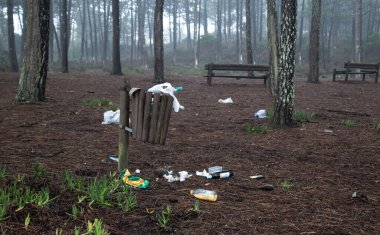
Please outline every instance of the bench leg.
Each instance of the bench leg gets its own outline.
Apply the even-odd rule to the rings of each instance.
[[[336,76],[336,69],[334,69],[333,72],[333,82],[335,82]]]
[[[345,78],[345,82],[348,82],[348,72],[346,72]]]
[[[211,81],[212,77],[210,76],[208,76],[207,79],[207,86],[211,86]]]
[[[365,74],[363,74],[362,79],[362,81],[365,81]]]
[[[375,83],[379,82],[378,81],[378,73],[376,73],[375,76]]]

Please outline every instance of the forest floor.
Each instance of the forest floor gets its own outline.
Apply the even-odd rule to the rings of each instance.
[[[86,197],[81,203],[80,196],[86,195],[86,189],[69,191],[64,178],[67,171],[88,183],[117,171],[117,163],[108,159],[108,155],[117,155],[118,137],[118,125],[101,125],[106,107],[94,107],[86,105],[81,101],[87,98],[98,98],[109,99],[118,105],[121,77],[108,75],[98,71],[84,74],[49,74],[46,89],[47,102],[35,104],[18,104],[13,101],[18,87],[18,74],[0,73],[0,166],[5,166],[5,174],[1,173],[0,184],[3,191],[11,191],[12,185],[25,194],[28,185],[35,193],[45,187],[49,188],[51,202],[44,207],[26,202],[20,206],[13,202],[6,210],[0,225],[0,234],[57,234],[74,234],[75,227],[83,233],[87,231],[87,222],[102,219],[104,228],[111,234],[148,234],[167,233],[190,234],[380,234],[380,95],[380,84],[375,84],[372,78],[367,81],[356,80],[332,82],[330,78],[322,78],[320,84],[310,84],[303,78],[296,78],[295,106],[297,110],[315,114],[310,122],[300,123],[297,127],[278,129],[269,126],[265,133],[245,131],[246,125],[269,125],[269,119],[256,119],[253,114],[260,109],[273,109],[273,99],[261,81],[214,78],[212,87],[207,87],[204,78],[187,76],[170,76],[166,79],[174,86],[183,86],[183,91],[177,93],[178,100],[186,108],[178,113],[172,112],[166,145],[154,145],[130,139],[129,168],[133,174],[137,168],[141,171],[139,176],[150,181],[148,189],[131,189],[131,194],[137,197],[137,207],[126,213],[117,204],[114,195],[109,195],[109,205],[99,206]],[[208,180],[194,173],[213,166],[220,166],[234,172],[234,176],[227,179]],[[199,210],[194,209],[195,199],[189,192],[198,188],[213,190],[219,195],[216,202],[200,201]],[[182,182],[168,182],[162,178],[157,178],[157,169],[172,169],[176,175],[179,171],[188,171],[193,176]],[[152,75],[134,75],[130,77],[133,87],[148,88],[153,86]],[[274,185],[273,191],[257,190],[264,184]],[[221,104],[217,100],[232,97],[233,104]],[[74,218],[73,205],[84,210]],[[256,180],[249,177],[258,174],[264,175],[266,179]],[[159,215],[167,216],[167,221],[160,224]],[[166,212],[168,204],[173,208],[169,216]]]

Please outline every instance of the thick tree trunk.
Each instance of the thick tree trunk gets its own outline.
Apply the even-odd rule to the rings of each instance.
[[[185,6],[186,28],[187,36],[186,40],[187,44],[187,50],[191,50],[192,46],[191,39],[190,20],[190,13],[189,0],[185,0]]]
[[[173,62],[175,66],[177,62],[177,25],[178,27],[177,20],[177,15],[178,5],[178,1],[174,1],[173,4]]]
[[[86,1],[83,0],[82,3],[83,4],[82,11],[83,12],[82,17],[82,25],[81,42],[80,60],[80,62],[82,62],[84,56],[85,50],[85,43],[86,39],[85,35],[86,29]]]
[[[278,89],[278,94],[275,101],[274,115],[272,120],[274,124],[281,127],[284,126],[292,126],[294,123],[293,115],[294,105],[294,81],[295,57],[296,26],[297,4],[295,0],[282,0],[281,30],[280,43],[280,73]]]
[[[25,14],[26,20],[25,50],[24,54],[23,65],[20,76],[18,91],[16,97],[16,101],[21,102],[36,102],[45,100],[45,89],[47,74],[49,51],[49,25],[50,17],[49,13],[50,5],[50,0],[26,0],[27,9]]]
[[[242,0],[236,0],[236,63],[240,64],[240,32],[239,33],[240,27],[240,9],[239,11],[240,5],[240,1]]]
[[[267,0],[267,11],[268,19],[267,17],[268,39],[269,60],[270,68],[270,75],[269,80],[267,83],[272,95],[275,96],[277,95],[277,91],[279,71],[279,63],[278,40],[277,18],[276,7],[276,0]]]
[[[319,39],[320,33],[321,11],[321,0],[312,0],[312,16],[311,23],[309,51],[309,69],[308,82],[315,83],[319,83]]]
[[[299,37],[298,54],[298,63],[301,64],[302,60],[302,54],[303,32],[304,13],[305,4],[305,0],[302,0],[301,14],[300,19]]]
[[[145,0],[142,0],[138,1],[138,44],[137,48],[138,54],[138,61],[139,65],[145,68],[147,67],[147,59],[148,61],[145,40],[145,24],[146,6],[146,2]]]
[[[204,10],[203,19],[204,35],[208,34],[208,13],[207,4],[207,0],[205,0],[203,6],[203,12]],[[219,5],[219,2],[218,3]]]
[[[218,0],[217,5],[217,45],[218,43],[217,52],[217,60],[219,63],[222,59],[222,24],[221,25],[222,17],[221,18],[222,11],[222,1],[220,0]]]
[[[88,31],[89,35],[91,48],[91,62],[94,62],[94,49],[93,32],[94,32],[92,26],[91,16],[90,11],[90,2],[91,1],[87,0],[87,11],[88,19],[89,29],[89,33]]]
[[[62,73],[68,73],[68,45],[69,41],[68,28],[68,19],[67,4],[67,0],[61,0],[61,21],[60,29],[61,49],[61,67]]]
[[[104,14],[103,18],[104,24],[104,34],[102,56],[102,60],[103,64],[107,61],[108,53],[108,43],[109,25],[109,19],[110,5],[113,5],[111,4],[107,4],[107,0],[104,0],[103,2]]]
[[[13,0],[7,0],[7,13],[8,37],[9,54],[10,70],[13,72],[18,72],[18,65],[16,51],[15,39],[14,30],[13,11],[14,6],[13,5]]]
[[[245,6],[246,6],[246,45],[247,54],[246,52],[247,60],[247,64],[253,64],[252,44],[252,40],[251,35],[252,37],[251,28],[251,16],[250,12],[251,0],[246,0]]]
[[[155,56],[154,65],[154,70],[155,82],[158,83],[163,83],[165,82],[164,75],[164,57],[163,36],[163,12],[164,0],[157,0],[155,1],[154,24],[154,53],[155,51],[154,58]]]
[[[362,0],[355,0],[355,62],[359,62],[359,64],[362,60]]]
[[[120,57],[120,36],[119,15],[119,0],[112,0],[112,9],[113,33],[112,62],[112,69],[111,74],[114,75],[122,75]]]
[[[92,1],[93,8],[92,9],[93,17],[93,21],[94,37],[94,61],[97,62],[98,60],[98,40],[97,33],[98,35],[98,30],[96,22],[95,4],[95,0]]]

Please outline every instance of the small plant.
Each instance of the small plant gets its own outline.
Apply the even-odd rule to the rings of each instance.
[[[80,207],[79,206],[79,210],[75,204],[73,204],[71,209],[71,213],[66,213],[69,215],[74,219],[76,219],[83,215],[84,213],[84,209]]]
[[[6,166],[5,165],[1,165],[0,168],[0,180],[4,180],[6,175]]]
[[[249,133],[266,133],[268,129],[268,127],[267,126],[255,125],[250,124],[246,124],[244,127],[245,131]]]
[[[43,188],[42,190],[35,194],[33,201],[37,206],[42,207],[47,207],[50,202],[56,198],[50,198],[49,188]]]
[[[272,118],[273,116],[273,110],[269,109],[266,109],[266,115],[268,118]]]
[[[100,179],[95,178],[93,182],[90,182],[90,184],[87,189],[87,195],[90,199],[91,200],[90,205],[95,204],[102,206],[100,207],[105,207],[110,205],[109,198],[110,200],[110,195],[113,193],[114,189],[110,179],[106,177],[104,177]]]
[[[26,231],[30,223],[30,215],[28,212],[28,214],[24,221],[24,224]]]
[[[55,232],[55,235],[62,235],[63,231],[62,228],[57,228]]]
[[[101,235],[105,235],[109,234],[103,226],[102,223],[102,221],[98,219],[95,219],[93,223],[90,221],[88,221],[87,226],[87,233],[85,234]]]
[[[5,215],[6,216],[8,209],[10,205],[11,200],[10,199],[10,193],[3,189],[0,189],[0,221],[1,221],[6,219]]]
[[[310,122],[311,120],[314,116],[314,114],[312,113],[308,113],[301,111],[295,111],[294,114],[294,119],[298,122],[304,123],[305,122]]]
[[[293,184],[292,184],[288,181],[286,180],[281,183],[282,189],[286,191],[287,190],[289,190],[292,186],[293,188]]]
[[[165,210],[161,212],[157,212],[156,215],[157,221],[158,221],[157,225],[162,229],[166,231],[170,231],[169,223],[172,212],[172,209],[170,205],[167,205]]]
[[[86,106],[95,107],[109,106],[113,105],[113,103],[112,101],[108,99],[98,98],[86,98],[82,100],[81,103]]]
[[[378,119],[377,121],[376,119],[375,125],[375,129],[378,131],[380,131],[380,119]]]
[[[18,207],[16,210],[17,211],[22,210],[26,204],[29,204],[34,202],[36,196],[35,191],[28,186],[25,187],[20,189],[16,186],[18,185],[13,184],[10,188],[11,195],[13,204]]]
[[[16,177],[16,181],[17,183],[24,184],[25,178],[25,174],[22,174],[18,173]]]
[[[84,195],[80,196],[82,195],[78,195],[78,198],[77,203],[80,204],[88,197]]]
[[[357,125],[355,120],[346,119],[348,120],[343,120],[342,123],[344,126],[349,127],[355,127]]]
[[[40,179],[44,177],[47,173],[47,171],[45,167],[40,163],[35,163],[37,164],[33,164],[33,170],[34,168],[33,177],[39,179]]]
[[[68,170],[64,171],[64,181],[67,188],[70,192],[76,191],[74,190],[81,191],[84,187],[84,181],[80,177],[76,177],[71,171],[66,171]]]
[[[75,226],[74,231],[74,235],[80,235],[81,233],[80,228],[79,228]]]
[[[117,193],[117,199],[118,205],[124,212],[128,212],[130,211],[137,206],[137,200],[136,195],[132,192],[130,191],[129,187],[125,186],[122,186],[123,191]]]
[[[191,211],[196,213],[199,214],[203,211],[200,210],[200,204],[199,200],[195,200],[194,203],[194,204],[190,210]]]

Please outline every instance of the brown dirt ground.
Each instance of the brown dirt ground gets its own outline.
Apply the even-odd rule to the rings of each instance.
[[[75,226],[85,229],[87,220],[102,219],[110,234],[155,234],[164,232],[157,226],[156,216],[148,215],[147,210],[162,211],[169,203],[174,210],[169,225],[172,233],[185,234],[380,234],[380,131],[376,130],[374,123],[380,119],[380,85],[370,81],[331,82],[331,78],[323,78],[320,84],[307,84],[304,78],[296,78],[296,95],[295,104],[297,109],[316,114],[312,121],[290,129],[269,129],[268,133],[248,133],[243,130],[246,123],[267,125],[268,120],[253,119],[253,113],[259,109],[273,107],[273,99],[261,81],[215,78],[212,87],[206,87],[204,78],[168,76],[168,81],[185,89],[176,95],[186,110],[172,114],[166,146],[154,145],[131,140],[129,154],[130,170],[140,169],[142,177],[150,180],[151,184],[147,190],[134,189],[138,200],[138,208],[126,214],[114,206],[109,208],[87,207],[83,216],[74,221],[67,214],[78,195],[65,192],[62,180],[63,171],[69,169],[79,176],[94,177],[117,170],[117,163],[106,160],[108,155],[117,155],[118,129],[117,125],[101,125],[104,107],[94,108],[82,105],[81,100],[85,98],[108,98],[118,103],[120,78],[97,71],[85,74],[49,74],[47,84],[47,102],[29,105],[13,103],[18,83],[18,74],[0,73],[0,165],[6,165],[8,177],[15,177],[18,173],[33,174],[33,163],[41,163],[51,172],[45,181],[55,196],[60,196],[47,208],[28,206],[17,213],[13,207],[7,212],[10,217],[0,223],[1,234],[54,234],[57,228],[63,228],[63,234],[72,234]],[[194,175],[184,182],[167,183],[163,178],[156,181],[155,169],[170,166],[175,172],[186,170],[192,173],[217,165],[234,171],[235,175],[227,180],[208,180]],[[201,201],[201,215],[188,212],[195,200],[188,192],[196,188],[210,189],[218,192],[218,200],[214,202]],[[152,75],[136,75],[130,77],[132,86],[147,88],[152,86]],[[274,191],[254,190],[265,183],[274,185]],[[341,121],[349,119],[357,121],[357,127],[345,127]],[[368,201],[350,197],[356,191],[366,194]],[[217,99],[232,97],[234,104],[218,104]],[[24,219],[29,212],[32,217],[28,230],[24,230]],[[337,113],[328,110],[341,110],[369,114],[363,115]],[[259,173],[265,176],[264,180],[253,180],[248,177]],[[288,181],[293,186],[286,191],[282,186],[283,181]]]

